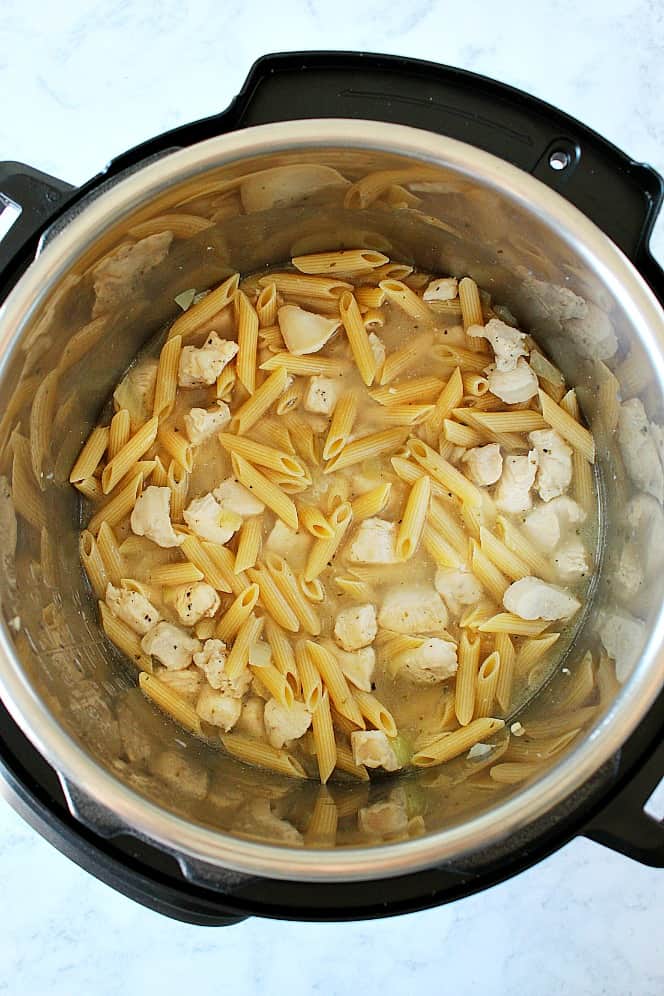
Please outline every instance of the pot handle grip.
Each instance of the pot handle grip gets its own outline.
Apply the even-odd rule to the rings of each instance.
[[[16,262],[21,250],[49,221],[75,189],[72,185],[22,163],[11,162],[0,162],[0,274],[4,272],[12,260]]]
[[[659,744],[637,771],[631,774],[610,800],[591,820],[583,829],[582,835],[643,864],[659,868],[664,867],[664,820],[650,815],[644,808],[664,776],[664,740],[660,740]]]

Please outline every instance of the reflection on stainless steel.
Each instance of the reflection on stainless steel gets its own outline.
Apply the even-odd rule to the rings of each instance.
[[[358,122],[308,121],[255,128],[172,154],[109,189],[58,232],[14,291],[0,315],[1,410],[0,471],[8,479],[20,524],[13,558],[15,525],[5,483],[0,488],[0,598],[7,627],[0,641],[0,687],[6,705],[31,739],[62,774],[77,817],[110,834],[122,826],[171,850],[194,879],[242,883],[223,868],[284,878],[341,879],[395,875],[458,857],[500,839],[550,810],[593,774],[620,746],[650,705],[662,683],[661,565],[648,552],[650,533],[662,533],[664,319],[641,279],[610,242],[570,206],[526,175],[468,146],[411,129]],[[101,634],[77,558],[77,500],[66,479],[73,460],[119,378],[143,344],[176,315],[175,296],[190,288],[205,289],[236,270],[247,273],[295,254],[360,245],[437,274],[471,275],[532,334],[576,390],[597,441],[603,503],[604,562],[592,605],[570,661],[581,660],[588,645],[605,649],[590,700],[571,685],[576,673],[570,663],[518,719],[539,733],[535,743],[503,736],[490,758],[465,758],[393,782],[298,785],[244,766],[177,729],[152,709],[135,688],[135,675]],[[170,238],[152,219],[177,214]],[[617,685],[606,654],[616,659]]]

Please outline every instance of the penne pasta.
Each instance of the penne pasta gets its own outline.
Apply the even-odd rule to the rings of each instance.
[[[258,600],[259,594],[259,588],[257,584],[252,584],[237,596],[218,621],[215,632],[217,638],[227,643],[235,638],[241,626],[252,613]]]
[[[443,433],[446,440],[454,446],[466,448],[481,446],[486,442],[482,435],[472,428],[446,418],[443,422]]]
[[[273,664],[255,664],[250,661],[249,666],[253,675],[259,681],[269,694],[283,706],[288,709],[293,705],[294,699],[293,689],[284,676]]]
[[[281,557],[273,553],[268,553],[265,559],[266,565],[280,593],[296,617],[304,631],[315,636],[321,632],[321,625],[320,620],[316,612],[300,590],[295,576],[287,562]]]
[[[256,383],[256,376],[259,318],[245,293],[238,289],[234,298],[234,304],[236,308],[237,321],[238,351],[236,359],[236,370],[238,378],[250,395],[254,394]]]
[[[473,718],[475,707],[476,698],[477,676],[479,667],[480,639],[477,635],[473,639],[465,630],[461,635],[458,647],[458,667],[456,677],[455,697],[454,704],[455,714],[460,725],[467,726]]]
[[[350,291],[344,291],[339,298],[339,311],[357,368],[364,383],[369,387],[373,382],[376,370],[376,360],[373,353],[357,302]]]
[[[169,330],[168,336],[169,340],[179,335],[183,339],[199,330],[229,305],[235,296],[239,283],[239,273],[234,273],[222,282],[218,287],[211,291],[197,303],[193,305],[174,322]]]
[[[353,291],[353,285],[342,280],[336,280],[316,275],[309,275],[297,273],[279,273],[275,272],[259,279],[259,284],[264,287],[274,284],[277,291],[287,297],[294,295],[299,295],[321,300],[337,300],[344,291]]]
[[[504,516],[498,516],[496,522],[497,528],[504,545],[517,557],[520,562],[528,567],[528,574],[548,580],[552,575],[552,568],[550,563],[544,555],[530,542],[513,522]]]
[[[462,375],[463,389],[464,396],[469,395],[477,398],[486,396],[489,387],[487,378],[477,373],[467,372]]]
[[[465,277],[459,281],[458,288],[458,294],[464,330],[465,332],[473,325],[484,325],[484,319],[481,300],[478,287],[475,281],[469,277]]]
[[[204,580],[205,576],[192,562],[183,562],[163,564],[152,568],[149,573],[149,580],[150,584],[159,586],[170,587],[193,584]]]
[[[325,785],[337,764],[337,751],[330,708],[329,696],[327,690],[322,695],[319,702],[312,715],[312,730],[321,784]]]
[[[385,509],[389,501],[392,487],[392,483],[388,482],[377,486],[359,496],[351,502],[352,517],[353,521],[357,522],[370,517],[376,516]]]
[[[303,575],[306,582],[312,582],[333,560],[352,519],[352,508],[348,502],[342,502],[330,513],[329,521],[334,531],[333,536],[327,539],[316,539],[310,550]]]
[[[443,383],[438,377],[424,376],[417,378],[413,378],[396,385],[386,385],[382,387],[374,388],[369,392],[370,396],[379,404],[389,407],[431,401],[439,395],[443,387]]]
[[[278,368],[266,379],[249,399],[234,413],[231,425],[238,433],[243,434],[254,426],[283,393],[287,386],[288,374],[284,366]]]
[[[92,477],[75,483],[74,487],[87,499],[94,502],[102,500],[104,496],[100,480],[96,477]]]
[[[562,695],[558,702],[559,710],[574,710],[586,704],[592,695],[595,688],[595,670],[593,657],[591,651],[586,651],[582,659],[570,668],[571,674]]]
[[[53,421],[57,399],[59,371],[55,369],[47,374],[41,381],[35,392],[30,411],[29,422],[29,436],[32,468],[39,487],[44,491],[43,469],[44,463],[50,452]]]
[[[281,416],[297,408],[302,400],[304,386],[302,382],[294,381],[284,392],[278,400],[275,409],[277,415]]]
[[[252,582],[258,585],[260,596],[260,603],[271,618],[280,626],[290,632],[299,632],[300,624],[297,616],[284,597],[267,568],[260,566],[248,569],[247,573]]]
[[[268,419],[262,419],[258,424],[251,428],[252,437],[258,441],[275,449],[295,455],[296,450],[292,443],[288,429],[285,424],[285,419],[274,420]]]
[[[351,775],[359,780],[367,782],[370,780],[367,769],[362,765],[356,765],[354,761],[352,751],[346,746],[337,742],[336,749],[337,755],[336,762],[336,766],[338,770]],[[339,818],[342,818],[343,811],[339,811]]]
[[[297,577],[298,584],[305,598],[314,603],[319,603],[325,601],[325,590],[322,584],[318,578],[307,581],[300,573]]]
[[[458,552],[428,521],[424,526],[422,534],[422,542],[429,555],[438,566],[460,569],[464,568],[466,558],[461,556]]]
[[[325,474],[344,469],[364,461],[373,459],[402,445],[408,434],[407,428],[391,428],[361,437],[348,444],[332,459],[326,464]]]
[[[440,735],[438,739],[426,747],[419,750],[412,756],[412,764],[417,767],[427,767],[440,764],[450,760],[464,753],[477,743],[486,740],[502,729],[505,725],[502,720],[488,717],[474,720],[461,729]]]
[[[317,446],[317,441],[311,425],[307,420],[301,417],[295,412],[289,412],[284,419],[285,427],[293,441],[294,448],[303,460],[315,466],[320,463]]]
[[[142,671],[151,673],[153,668],[151,658],[143,654],[140,637],[121,620],[112,613],[104,601],[100,601],[98,605],[103,629],[110,641]]]
[[[429,476],[424,476],[416,481],[411,488],[403,513],[396,541],[396,554],[402,560],[410,559],[415,552],[421,539],[427,517],[431,493],[431,482]]]
[[[441,362],[453,365],[463,373],[470,372],[483,375],[488,363],[486,354],[474,352],[470,349],[447,343],[441,342],[434,345],[432,352],[432,356]]]
[[[194,565],[203,575],[206,582],[218,591],[230,593],[232,589],[226,577],[212,558],[197,536],[180,530],[180,535],[184,537],[180,550],[190,563]]]
[[[75,484],[93,477],[107,449],[110,433],[109,427],[96,427],[90,434],[79,455],[71,471],[69,479],[71,483]]]
[[[323,375],[332,377],[341,375],[344,371],[344,364],[340,361],[314,355],[297,356],[284,352],[278,352],[260,365],[260,369],[268,371],[282,370],[286,373],[298,376],[306,376]]]
[[[428,420],[427,425],[433,433],[441,432],[445,421],[456,407],[461,403],[464,391],[463,379],[460,369],[456,367],[435,401],[434,409]]]
[[[246,573],[236,570],[235,557],[229,548],[213,542],[203,541],[202,547],[219,574],[224,579],[227,586],[227,590],[237,595],[248,588],[250,583]]]
[[[306,641],[306,650],[309,658],[318,672],[325,688],[329,693],[330,699],[339,713],[352,721],[360,728],[364,729],[365,725],[360,708],[334,655],[324,647],[311,641]]]
[[[338,811],[334,800],[327,789],[322,788],[317,796],[307,828],[305,836],[305,843],[311,847],[320,847],[333,848],[336,842],[338,819]],[[337,760],[335,756],[335,765]]]
[[[340,591],[354,599],[361,602],[371,601],[375,596],[374,590],[368,582],[352,578],[342,577],[336,577],[334,580],[335,584]]]
[[[155,456],[154,463],[154,467],[151,476],[151,483],[156,486],[160,487],[164,487],[168,486],[168,475],[167,470],[159,456]]]
[[[295,655],[297,671],[301,682],[304,703],[309,711],[314,713],[323,695],[323,690],[321,676],[310,654],[310,646],[313,646],[308,641],[302,640],[295,645]]]
[[[256,617],[252,614],[247,617],[241,625],[236,635],[226,661],[225,668],[225,674],[229,680],[237,677],[249,664],[253,645],[260,637],[265,620]]]
[[[227,402],[232,399],[232,395],[236,385],[237,377],[235,365],[229,362],[223,369],[217,378],[216,383],[216,399]]]
[[[500,666],[496,689],[496,698],[502,711],[507,712],[511,704],[515,656],[513,643],[507,633],[496,633],[495,638],[495,649],[500,659]]]
[[[529,564],[520,559],[518,555],[502,542],[485,527],[480,526],[479,533],[482,552],[489,558],[502,574],[514,581],[530,576],[531,572]]]
[[[193,466],[193,448],[184,434],[176,429],[168,426],[161,426],[158,431],[157,438],[160,444],[177,464],[179,464],[187,473],[191,473]]]
[[[535,665],[539,663],[549,650],[557,641],[560,635],[559,633],[552,633],[545,636],[539,636],[535,635],[523,642],[518,653],[515,666],[517,671],[522,674],[530,672]]]
[[[324,460],[330,460],[337,456],[346,445],[357,416],[357,396],[351,392],[345,392],[339,399],[335,407],[322,454]]]
[[[471,506],[482,507],[482,495],[478,488],[450,463],[440,456],[429,446],[421,440],[412,437],[408,443],[409,452],[416,461],[449,492],[457,496],[463,502]]]
[[[220,735],[221,742],[228,753],[239,760],[289,777],[306,778],[306,774],[299,761],[283,749],[277,749],[268,744],[234,733]]]
[[[261,289],[257,298],[255,307],[259,322],[259,328],[264,329],[276,325],[278,305],[277,292],[275,283],[271,283]]]
[[[245,519],[239,533],[239,538],[235,560],[234,573],[240,573],[245,571],[249,568],[254,567],[260,554],[262,542],[263,520],[262,516],[256,516]]]
[[[159,216],[134,225],[127,234],[138,240],[167,231],[171,232],[175,238],[188,238],[199,233],[212,226],[212,222],[208,219],[193,214],[173,213]]]
[[[495,602],[502,604],[503,597],[509,585],[508,581],[496,566],[486,555],[475,540],[470,540],[471,556],[471,566],[473,572],[482,586]],[[501,630],[484,630],[495,633]],[[518,631],[507,629],[506,632],[516,632]]]
[[[159,419],[163,419],[170,415],[174,406],[178,383],[178,376],[182,339],[181,335],[176,335],[167,340],[161,351],[155,384],[155,390],[153,408],[153,416]]]
[[[427,332],[414,337],[400,349],[388,355],[385,360],[379,378],[379,385],[387,385],[410,370],[420,359],[424,355],[428,353],[431,348],[433,341],[432,333]]]
[[[358,305],[363,312],[366,326],[366,312],[375,311],[383,306],[385,299],[385,292],[380,288],[376,286],[360,286],[355,288],[354,292]]]
[[[555,430],[577,451],[590,463],[594,463],[595,457],[595,445],[592,434],[540,389],[539,395],[543,418],[547,425]]]
[[[91,533],[97,534],[102,523],[106,522],[111,528],[116,526],[131,513],[137,498],[142,489],[144,474],[139,472],[92,516],[88,524],[88,528]]]
[[[477,674],[474,719],[491,716],[493,707],[501,668],[501,660],[499,654],[494,650],[481,664]]]
[[[300,504],[298,507],[298,515],[301,525],[313,536],[317,539],[330,539],[334,534],[334,530],[332,526],[324,516],[320,509],[312,505]]]
[[[389,262],[389,258],[380,252],[364,249],[351,249],[302,255],[293,257],[291,261],[293,266],[302,273],[317,275],[350,272],[357,274],[368,272],[384,264]]]
[[[85,530],[80,534],[79,545],[79,554],[92,588],[97,598],[102,600],[105,596],[106,590],[109,581],[109,577],[95,537],[90,531]]]
[[[282,490],[248,462],[237,452],[232,452],[232,459],[233,470],[238,481],[242,484],[270,509],[287,525],[294,530],[298,530],[298,517],[295,505]]]
[[[118,410],[111,420],[107,452],[109,460],[116,456],[119,451],[126,445],[131,435],[131,423],[129,411],[125,409]]]
[[[503,612],[496,615],[479,626],[480,632],[489,633],[497,633],[501,632],[521,636],[539,636],[549,624],[549,620],[525,620],[510,613]]]
[[[375,696],[369,693],[354,687],[353,695],[359,707],[362,717],[374,728],[382,731],[390,738],[396,737],[398,732],[395,720],[390,712]]]
[[[139,675],[139,685],[142,692],[150,701],[174,720],[194,734],[202,735],[201,723],[194,707],[190,702],[178,693],[172,687],[161,681],[152,674],[142,671]]]
[[[379,286],[385,293],[388,301],[396,305],[408,315],[418,321],[432,322],[434,316],[424,301],[409,287],[401,281],[394,278],[388,278],[380,281]]]
[[[289,638],[272,618],[268,617],[265,620],[265,632],[272,654],[272,661],[277,668],[284,676],[295,693],[299,695],[300,687],[300,680],[296,664],[295,652]]]
[[[120,552],[116,537],[108,522],[102,522],[97,535],[96,543],[104,565],[108,579],[113,584],[117,586],[124,575],[124,569],[123,558]]]
[[[188,495],[190,475],[184,469],[180,464],[175,461],[171,461],[167,473],[167,485],[170,489],[171,493],[170,500],[170,510],[172,522],[180,522],[183,520],[183,514]]]
[[[306,477],[306,469],[295,456],[272,448],[247,437],[239,436],[225,432],[219,432],[218,438],[224,448],[232,454],[237,454],[249,463],[272,469],[290,477]]]

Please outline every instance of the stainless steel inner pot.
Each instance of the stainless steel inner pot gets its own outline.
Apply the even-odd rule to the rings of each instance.
[[[633,497],[645,493],[651,535],[663,536],[664,314],[643,280],[614,244],[568,202],[527,174],[473,147],[423,131],[375,122],[327,119],[253,127],[167,155],[119,181],[73,211],[49,238],[0,311],[0,412],[2,416],[2,515],[0,689],[3,701],[25,734],[58,771],[73,812],[101,834],[128,833],[154,842],[176,857],[189,877],[231,885],[247,874],[294,880],[340,881],[395,876],[450,861],[502,840],[555,809],[620,748],[652,704],[664,681],[661,563],[634,547]],[[467,793],[463,788],[464,761],[399,779],[427,798],[424,833],[385,843],[357,830],[344,838],[348,846],[321,847],[286,834],[278,816],[305,823],[321,791],[317,785],[289,783],[241,765],[193,740],[143,703],[132,672],[99,630],[96,606],[82,575],[76,551],[80,506],[67,481],[72,461],[122,373],[142,346],[177,311],[172,298],[187,287],[208,288],[235,269],[246,273],[296,254],[361,244],[436,273],[470,274],[530,330],[575,387],[599,446],[598,472],[602,499],[602,546],[593,601],[563,668],[518,718],[523,723],[561,703],[584,647],[602,647],[614,660],[619,681],[614,692],[552,763],[530,782]],[[231,213],[197,236],[174,240],[164,261],[137,280],[114,315],[91,326],[92,264],[130,236],[132,227],[196,196],[241,189],[243,175],[290,165],[277,200],[257,195],[242,214]],[[345,184],[325,181],[333,169],[351,181],[380,170],[404,171],[390,179],[416,191],[420,204],[394,207],[367,197],[344,208]],[[395,779],[371,785],[339,784],[331,790],[343,819],[393,790]],[[128,761],[120,719],[129,715],[148,731],[152,755],[146,766]],[[628,584],[627,566],[642,574]],[[45,410],[51,431],[39,430]]]

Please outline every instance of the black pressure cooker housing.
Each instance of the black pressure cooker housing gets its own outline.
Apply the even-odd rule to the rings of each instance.
[[[0,303],[28,266],[47,230],[106,186],[158,156],[240,128],[286,120],[333,117],[372,120],[413,126],[457,139],[496,155],[536,177],[571,202],[608,235],[629,258],[664,305],[664,275],[649,252],[649,238],[664,196],[664,181],[651,167],[635,162],[596,133],[546,103],[490,79],[453,68],[398,57],[347,53],[289,53],[263,57],[254,64],[239,95],[223,113],[167,132],[117,157],[99,174],[79,189],[20,163],[0,162],[0,217],[4,195],[23,210],[0,244]],[[576,835],[584,835],[650,866],[664,867],[664,826],[644,812],[644,805],[664,774],[664,691],[618,755],[560,807],[505,843],[451,865],[375,882],[306,883],[252,877],[233,889],[233,896],[189,882],[174,857],[131,836],[104,838],[79,822],[71,813],[56,773],[34,748],[0,704],[0,792],[37,831],[82,868],[137,902],[178,920],[204,925],[230,925],[251,914],[305,920],[348,920],[398,914],[446,903],[487,888],[537,863]]]

